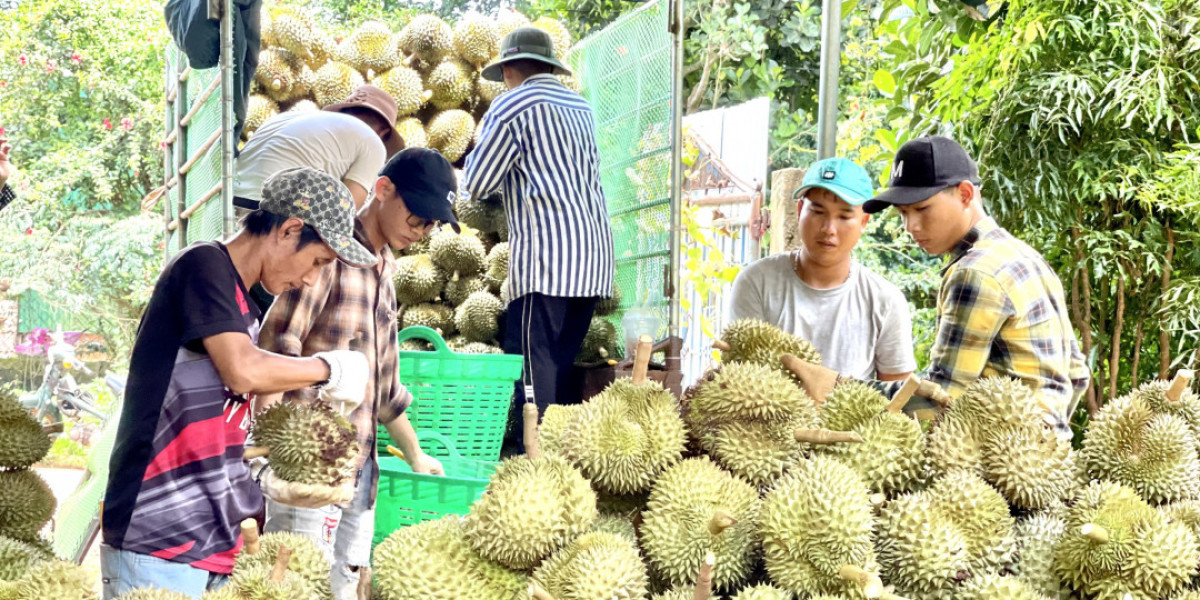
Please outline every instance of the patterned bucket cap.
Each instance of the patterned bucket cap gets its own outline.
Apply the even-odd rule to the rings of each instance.
[[[363,267],[374,265],[378,259],[354,238],[355,206],[352,195],[345,185],[323,171],[307,167],[296,167],[276,172],[265,180],[262,191],[262,198],[259,209],[284,217],[296,217],[313,227],[321,238],[337,255],[340,260],[352,266]]]

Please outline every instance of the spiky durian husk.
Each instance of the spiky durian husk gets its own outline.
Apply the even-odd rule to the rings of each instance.
[[[405,66],[398,66],[391,69],[374,79],[372,83],[390,95],[395,101],[397,105],[397,118],[405,117],[418,111],[427,101],[430,95],[426,93],[422,79],[418,72]],[[410,146],[408,138],[405,137],[406,147]],[[421,130],[423,137],[424,131],[423,126]],[[405,133],[401,132],[402,138]]]
[[[396,260],[396,270],[393,276],[393,282],[398,303],[405,306],[412,306],[433,301],[442,293],[445,282],[428,254],[416,254],[403,256]]]
[[[567,405],[551,404],[544,412],[538,431],[539,448],[543,454],[556,455],[565,457],[562,439],[568,424],[576,412],[580,410],[582,405]]]
[[[452,279],[447,282],[442,295],[444,300],[452,306],[458,306],[464,303],[471,294],[481,291],[487,291],[489,288],[482,274],[468,277],[461,277],[457,280]]]
[[[413,56],[419,62],[428,65],[436,64],[452,50],[454,37],[451,27],[435,15],[426,14],[415,17],[400,34],[399,41],[402,50]]]
[[[450,307],[441,304],[425,303],[405,308],[402,315],[400,325],[401,329],[417,326],[423,326],[436,330],[445,338],[455,334],[453,312]]]
[[[504,282],[508,276],[511,251],[508,242],[499,242],[489,251],[486,262],[486,267],[485,280],[493,293],[499,293]]]
[[[994,574],[987,574],[974,577],[964,585],[964,589],[960,597],[964,600],[1049,600],[1048,598],[1031,588],[1024,582],[1014,577]]]
[[[49,560],[34,564],[16,584],[17,598],[24,600],[40,600],[44,599],[67,600],[98,600],[100,596],[96,593],[94,581],[88,571],[77,565],[62,560]]]
[[[154,587],[143,587],[131,591],[118,597],[117,600],[190,600],[191,596],[182,593]]]
[[[36,472],[25,469],[0,471],[0,489],[5,490],[0,496],[0,535],[20,540],[26,540],[36,537],[37,532],[47,523],[54,513],[57,502],[53,493],[47,484]]]
[[[1182,416],[1153,410],[1144,396],[1126,395],[1105,405],[1089,425],[1080,458],[1093,478],[1106,479],[1129,486],[1150,503],[1159,504],[1200,497],[1200,458],[1197,454],[1197,443],[1187,422]]]
[[[342,101],[349,97],[357,88],[365,84],[365,80],[360,72],[354,68],[341,62],[331,61],[326,63],[316,71],[313,89],[314,100],[322,108]]]
[[[524,27],[530,26],[530,20],[523,14],[514,10],[501,10],[496,19],[497,31],[501,39],[516,29]]]
[[[451,228],[443,228],[432,235],[430,241],[430,256],[434,264],[453,277],[468,277],[476,275],[482,272],[486,261],[486,254],[482,241],[472,232],[467,228],[460,233],[455,233]]]
[[[862,438],[863,442],[814,446],[813,452],[833,456],[855,470],[873,491],[887,494],[910,491],[917,488],[923,480],[926,465],[925,450],[925,437],[918,423],[905,415],[886,412],[887,400],[873,387],[850,379],[836,386],[827,397],[820,410],[820,426],[826,430],[855,432]]]
[[[1046,426],[1039,424],[1016,426],[1010,425],[987,431],[981,450],[985,478],[991,483],[1016,507],[1032,510],[1044,509],[1072,497],[1076,488],[1075,457],[1069,440],[1060,438]]]
[[[526,598],[528,574],[509,570],[476,554],[465,535],[464,521],[458,516],[448,516],[438,520],[424,522],[397,530],[375,548],[373,558],[376,597],[386,600],[456,600],[466,598],[481,600],[509,600]]]
[[[1014,563],[1007,569],[1037,592],[1057,598],[1065,589],[1054,567],[1054,556],[1057,545],[1066,531],[1065,507],[1060,506],[1054,509],[1041,511],[1022,518],[1016,522],[1014,529],[1017,546],[1014,556]]]
[[[647,594],[648,576],[635,543],[617,534],[601,532],[592,532],[582,535],[563,549],[556,552],[534,571],[532,579],[557,600],[587,600],[601,598],[644,598]]]
[[[369,81],[395,67],[401,62],[396,42],[388,26],[377,21],[365,21],[339,45],[334,57],[356,68]]]
[[[454,42],[455,50],[461,59],[477,67],[484,65],[498,52],[501,36],[496,22],[492,19],[477,13],[468,13],[458,20],[454,28]]]
[[[0,394],[0,469],[23,469],[31,466],[47,455],[52,442],[50,437],[33,417],[21,407],[16,397],[10,394]]]
[[[253,427],[253,434],[256,444],[269,447],[271,468],[277,476],[285,481],[335,487],[344,484],[354,476],[359,450],[354,426],[343,416],[327,404],[320,402],[303,405],[280,401],[259,415]]]
[[[457,58],[446,58],[433,69],[424,79],[425,87],[432,92],[429,101],[433,106],[440,110],[449,110],[459,108],[469,99],[474,89],[474,72],[470,65]],[[472,130],[475,125],[472,120]]]
[[[265,95],[257,94],[252,94],[248,101],[246,118],[244,122],[243,131],[243,136],[249,138],[256,130],[273,117],[278,114],[279,110],[278,104],[273,100]]]
[[[20,540],[0,536],[0,581],[10,581],[19,579],[29,568],[38,563],[53,558],[51,554],[40,548]]]
[[[430,123],[427,129],[429,147],[442,153],[452,163],[458,161],[466,152],[472,140],[475,127],[475,121],[471,114],[461,110],[454,109],[438,113]]]
[[[541,17],[531,23],[531,26],[541,29],[550,35],[555,55],[560,61],[564,60],[570,52],[572,45],[572,37],[568,29],[559,21],[555,19],[547,17]]]
[[[455,325],[465,338],[473,342],[488,342],[494,340],[499,330],[499,319],[504,307],[500,300],[487,291],[478,291],[473,293],[461,304],[455,309]]]
[[[424,126],[419,119],[412,117],[408,117],[398,121],[395,131],[404,139],[406,147],[415,147],[424,148],[428,147],[428,137]]]
[[[820,364],[820,354],[812,344],[802,338],[786,333],[776,327],[756,319],[737,319],[728,324],[722,334],[721,339],[730,346],[730,350],[721,352],[723,363],[740,362],[750,362],[782,371],[784,370],[779,358],[784,354],[791,354],[810,363]]]
[[[616,327],[609,321],[600,317],[594,317],[590,323],[579,353],[576,358],[576,362],[585,364],[597,362],[606,359],[617,357],[617,334]]]
[[[261,568],[269,570],[274,564],[281,548],[288,547],[292,552],[288,562],[288,571],[295,574],[306,582],[315,600],[332,600],[333,594],[329,578],[330,564],[323,552],[311,538],[290,532],[271,532],[263,534],[260,538],[260,552],[252,555],[244,551],[239,553],[235,565],[235,570],[246,568]]]

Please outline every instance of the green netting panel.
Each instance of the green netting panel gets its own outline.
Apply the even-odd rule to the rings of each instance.
[[[18,298],[18,319],[17,332],[22,333],[27,333],[39,328],[54,331],[60,324],[65,331],[87,330],[96,325],[85,316],[77,314],[63,307],[61,297],[57,302],[52,298],[47,298],[35,290],[30,289],[21,294]]]
[[[165,84],[169,89],[178,85],[178,73],[183,55],[174,44],[169,44],[165,53],[166,57]],[[178,216],[179,186],[175,185],[169,190],[162,200],[165,219],[168,224]],[[167,138],[174,129],[176,104],[170,103],[164,107],[163,124],[163,139]],[[175,174],[177,165],[174,157],[175,147],[171,146],[165,150],[169,153],[164,156],[165,170],[164,181],[170,181]],[[165,245],[168,255],[173,254],[178,247],[179,229],[173,231],[165,231]],[[181,97],[177,94],[175,102],[179,102]]]
[[[622,17],[605,29],[581,41],[567,58],[583,86],[583,94],[594,110],[601,166],[601,177],[608,204],[616,254],[616,285],[622,298],[621,309],[609,319],[620,328],[623,312],[636,304],[654,308],[662,322],[659,338],[664,337],[669,320],[664,281],[669,263],[671,208],[670,200],[671,38],[668,28],[668,4],[663,0],[656,0]]]

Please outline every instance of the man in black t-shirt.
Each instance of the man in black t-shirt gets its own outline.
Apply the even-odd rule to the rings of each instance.
[[[354,204],[350,192],[340,181],[312,168],[282,170],[265,181],[260,209],[244,217],[241,230],[229,242],[197,242],[178,254],[163,269],[139,328],[131,359],[126,398],[112,455],[104,506],[101,563],[105,599],[111,599],[138,587],[155,586],[198,597],[229,574],[241,545],[239,522],[263,512],[263,498],[242,457],[255,394],[280,392],[320,385],[324,400],[354,404],[362,401],[369,372],[364,354],[339,349],[300,359],[271,353],[256,348],[260,314],[246,291],[258,281],[275,294],[313,284],[323,266],[337,259],[355,266],[370,266],[377,258],[354,239]],[[343,490],[317,490],[329,504],[344,494]]]

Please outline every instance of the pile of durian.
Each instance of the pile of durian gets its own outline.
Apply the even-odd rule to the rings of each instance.
[[[393,281],[399,307],[398,328],[424,326],[435,330],[446,340],[449,348],[457,353],[478,354],[501,354],[501,326],[510,300],[506,291],[510,256],[507,215],[499,199],[494,197],[475,202],[464,197],[455,203],[455,212],[462,226],[461,234],[443,226],[399,254]],[[617,356],[617,331],[610,319],[619,307],[620,298],[600,302],[579,356],[579,362],[594,362]],[[427,351],[431,349],[426,342],[413,339],[402,344],[402,351]]]
[[[452,516],[397,530],[374,550],[374,597],[389,600],[554,598],[560,600],[728,598],[732,600],[897,600],[1200,599],[1200,546],[1200,401],[1185,377],[1147,383],[1102,408],[1078,451],[1048,428],[1037,396],[1021,383],[1003,378],[981,378],[931,422],[920,422],[901,411],[917,381],[891,402],[870,386],[852,381],[840,383],[819,407],[784,363],[788,355],[819,362],[821,356],[809,343],[760,322],[745,320],[732,322],[722,336],[723,362],[678,399],[644,376],[620,380],[581,406],[552,406],[526,436],[528,454],[502,461],[484,494],[465,517]]]
[[[478,123],[491,102],[506,90],[505,84],[482,79],[480,70],[497,57],[503,37],[516,28],[533,25],[551,34],[559,60],[564,59],[572,44],[572,35],[559,21],[544,17],[532,21],[518,12],[503,9],[498,15],[466,14],[452,25],[431,14],[418,15],[397,31],[380,21],[367,21],[338,38],[303,7],[269,4],[262,11],[262,46],[242,135],[248,139],[257,128],[279,112],[315,110],[344,100],[359,86],[369,82],[394,97],[398,110],[397,130],[409,147],[427,147],[440,151],[451,163],[458,163],[474,145]],[[559,78],[572,89],[581,89],[577,79],[565,76]]]
[[[99,600],[96,583],[87,571],[78,566],[55,558],[48,541],[41,537],[41,531],[53,516],[56,508],[56,499],[48,485],[31,467],[46,456],[51,446],[51,438],[10,392],[0,391],[0,491],[0,555],[0,600]]]

